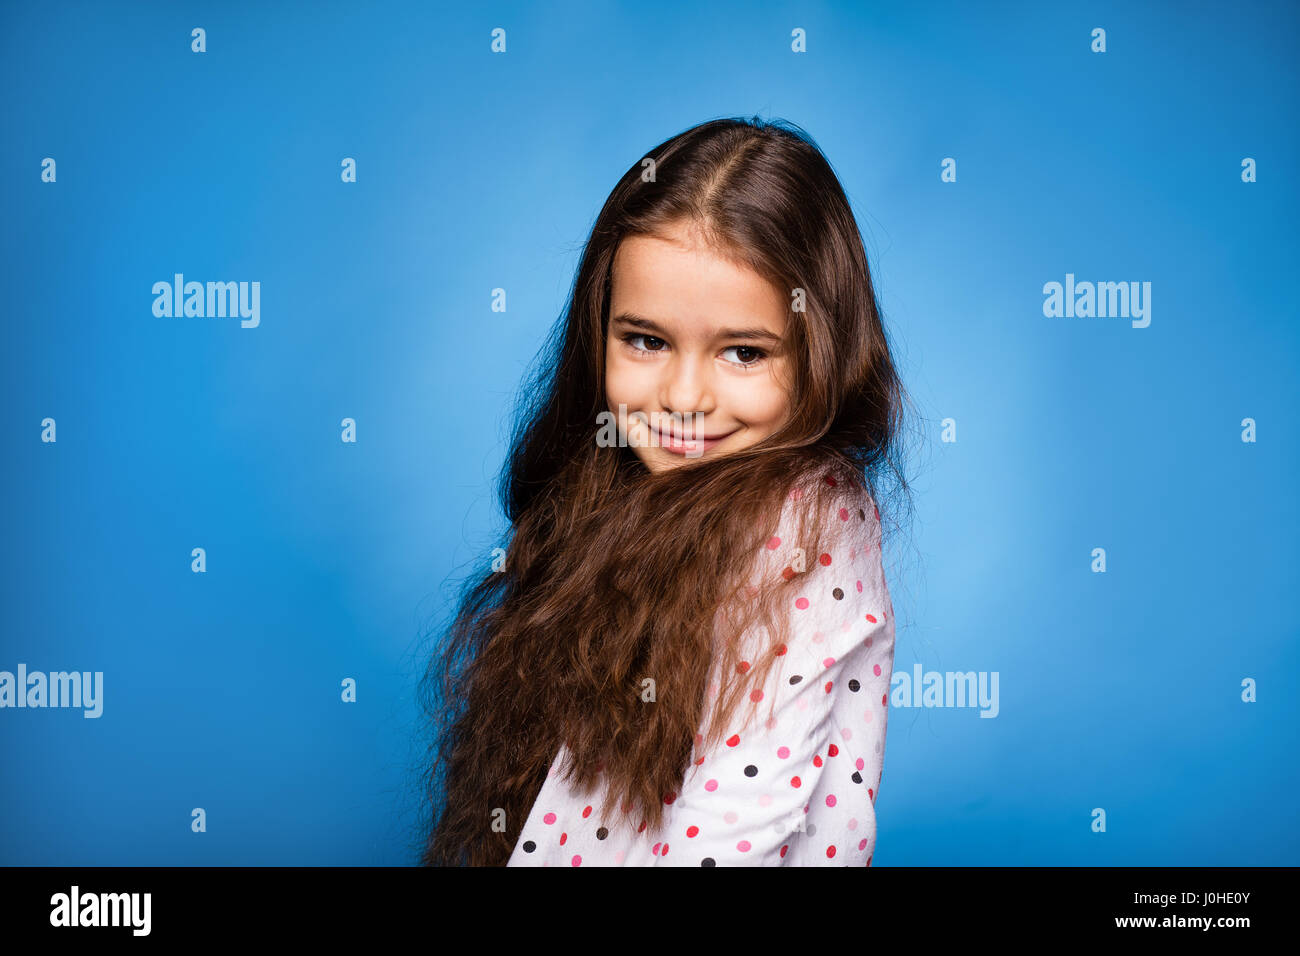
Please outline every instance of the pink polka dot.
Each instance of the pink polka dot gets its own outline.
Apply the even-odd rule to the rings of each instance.
[[[856,588],[858,592],[863,592],[863,585],[860,579],[856,583]]]
[[[795,605],[799,609],[806,609],[809,607],[809,603],[808,599],[804,597],[800,597],[800,598],[796,600]]]
[[[734,824],[739,818],[737,813],[733,811],[728,811],[724,816],[724,821],[729,824]]]
[[[857,829],[858,825],[858,820],[855,818],[850,818],[847,824],[847,828],[852,831]]]
[[[766,547],[770,550],[775,550],[781,545],[781,539],[777,536],[772,536],[768,541]]]
[[[823,666],[827,668],[831,667],[835,663],[835,658],[831,657],[828,657],[823,660]]]
[[[856,769],[860,770],[864,769],[865,763],[862,758],[858,758],[855,762]]]
[[[878,663],[873,668],[873,672],[875,676],[881,676],[881,669]]]
[[[737,845],[737,849],[741,852],[748,852],[751,848],[750,842],[746,840],[741,840]]]
[[[652,855],[659,855],[659,851],[661,844],[659,843],[655,843],[652,848]]]
[[[849,511],[845,508],[840,508],[838,512],[839,519],[843,521],[847,521],[849,516]]]
[[[836,797],[832,794],[828,794],[825,802],[828,807],[834,807],[836,804]]]
[[[705,787],[705,791],[712,792],[716,790],[718,786],[718,781],[715,779],[711,779],[706,782]]]
[[[868,841],[864,838],[865,839],[861,840],[858,847],[860,851],[865,850]]]
[[[547,813],[543,818],[544,823],[548,825],[554,824],[557,818],[555,813]]]
[[[869,710],[864,713],[864,723],[871,723],[873,719],[872,713]]]
[[[850,740],[852,736],[852,732],[850,728],[845,727],[840,730],[841,737],[846,741]]]
[[[772,802],[772,797],[768,794],[764,794],[760,796],[759,801],[759,806],[765,807],[769,806]]]
[[[785,759],[789,757],[790,752],[789,748],[785,746],[780,746],[777,751],[777,756],[781,759]]]
[[[620,850],[615,853],[614,857],[614,861],[616,865],[622,863],[625,857],[625,851]]]
[[[758,702],[762,700],[764,695],[761,689],[754,689],[749,696],[751,701]]]
[[[574,855],[572,859],[571,864],[573,867],[577,867],[581,865],[582,859],[581,855]]]

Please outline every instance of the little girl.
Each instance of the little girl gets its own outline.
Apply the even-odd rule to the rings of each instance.
[[[472,580],[442,650],[432,658],[425,685],[436,735],[427,781],[432,813],[422,862],[432,865],[871,865],[894,643],[894,617],[884,577],[876,478],[893,463],[903,394],[880,320],[861,238],[842,188],[816,144],[791,124],[729,119],[704,123],[664,142],[626,172],[605,203],[583,253],[561,333],[545,350],[501,485],[511,529],[504,563]]]

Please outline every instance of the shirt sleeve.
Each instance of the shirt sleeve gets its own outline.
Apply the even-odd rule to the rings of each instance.
[[[665,850],[656,854],[656,865],[703,866],[748,866],[869,865],[874,849],[876,826],[874,806],[881,774],[894,638],[892,607],[883,575],[879,512],[865,488],[839,501],[823,519],[832,533],[822,554],[807,556],[808,567],[791,599],[789,642],[760,689],[763,695],[755,717],[745,705],[737,710],[734,729],[708,753],[695,753],[678,796]],[[768,545],[780,557],[786,518]]]

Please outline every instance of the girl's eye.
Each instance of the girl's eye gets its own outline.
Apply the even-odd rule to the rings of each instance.
[[[622,340],[635,352],[646,353],[656,353],[664,350],[666,343],[661,339],[641,333],[629,333],[622,336]],[[743,368],[754,367],[760,364],[767,354],[763,349],[749,346],[733,346],[723,351],[739,353],[736,360],[728,360],[732,364]],[[645,340],[645,346],[640,346],[634,344],[637,339]]]
[[[659,343],[660,347],[664,344],[662,340],[647,335],[635,333],[630,333],[623,336],[623,341],[627,342],[635,351],[648,351],[653,352],[662,350],[661,347],[647,348],[642,348],[632,345],[632,341],[636,339],[643,339],[649,342]]]
[[[735,364],[743,366],[754,366],[759,364],[765,356],[765,352],[761,349],[755,347],[745,346],[735,346],[725,350],[729,352],[733,351],[739,353],[738,360]]]

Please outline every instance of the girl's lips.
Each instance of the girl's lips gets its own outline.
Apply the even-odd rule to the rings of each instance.
[[[651,432],[657,446],[675,454],[686,455],[691,453],[702,454],[726,439],[733,432],[711,438],[707,437],[700,439],[686,439],[678,438],[669,433],[664,433],[652,428]]]

